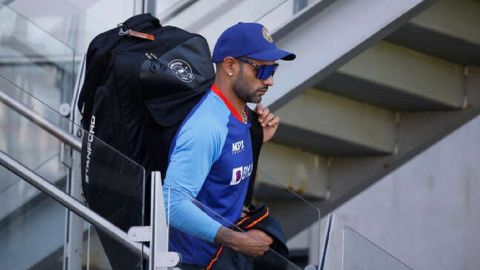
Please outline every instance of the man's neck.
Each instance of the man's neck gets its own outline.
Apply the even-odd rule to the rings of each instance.
[[[217,87],[229,101],[233,106],[237,112],[241,115],[245,107],[246,103],[237,96],[233,89],[231,85],[218,79],[215,80],[215,84]]]

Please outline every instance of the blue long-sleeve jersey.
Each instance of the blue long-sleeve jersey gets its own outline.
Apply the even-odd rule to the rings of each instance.
[[[182,124],[172,144],[169,163],[163,187],[165,196],[166,209],[169,214],[170,230],[169,247],[171,251],[176,251],[181,254],[183,263],[205,266],[215,252],[216,248],[213,242],[220,225],[229,226],[239,219],[248,187],[248,183],[253,169],[253,163],[250,133],[250,123],[242,123],[242,118],[214,84],[211,89],[192,110]]]

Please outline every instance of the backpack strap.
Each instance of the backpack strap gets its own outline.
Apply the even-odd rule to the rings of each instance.
[[[244,203],[245,206],[250,206],[252,202],[255,181],[257,172],[257,168],[259,156],[263,142],[263,128],[258,120],[258,116],[255,112],[248,108],[248,118],[251,125],[250,129],[250,133],[252,145],[253,167],[252,174],[251,174],[246,197]]]

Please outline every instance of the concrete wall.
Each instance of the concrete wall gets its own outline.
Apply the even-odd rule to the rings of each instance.
[[[333,240],[328,258],[327,269],[343,269],[342,259],[343,253],[343,227],[349,226],[385,250],[416,270],[439,269],[453,269],[472,270],[480,268],[480,191],[480,117],[478,117],[442,140],[336,210],[336,223],[333,235]],[[316,232],[315,226],[290,240],[291,247],[299,247],[308,242]]]

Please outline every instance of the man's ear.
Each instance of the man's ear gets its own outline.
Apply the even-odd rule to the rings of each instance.
[[[222,68],[225,73],[230,77],[236,74],[238,70],[238,64],[236,60],[232,57],[226,57],[222,63]]]

